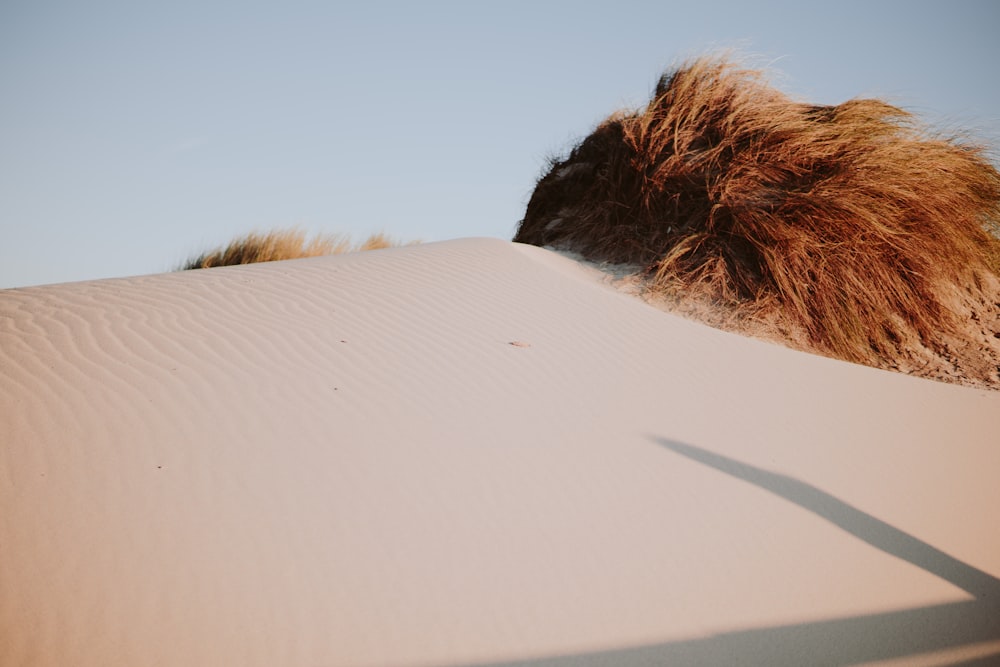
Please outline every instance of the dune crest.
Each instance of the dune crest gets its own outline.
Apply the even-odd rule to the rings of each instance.
[[[993,515],[1000,504],[1000,393],[944,385],[789,350],[669,315],[608,287],[602,274],[544,249],[492,239],[466,239],[376,252],[2,291],[0,297],[0,425],[0,665],[103,667],[107,665],[322,665],[355,667],[752,664],[890,664],[944,651],[951,662],[1000,655],[1000,538]]]
[[[878,100],[855,99],[832,107],[800,103],[769,86],[763,74],[722,59],[702,58],[663,75],[645,109],[614,113],[539,179],[514,241],[571,250],[591,260],[635,265],[647,293],[715,326],[780,340],[793,347],[857,363],[965,384],[1000,387],[1000,242],[986,230],[1000,231],[1000,175],[978,145],[933,133],[905,111]]]

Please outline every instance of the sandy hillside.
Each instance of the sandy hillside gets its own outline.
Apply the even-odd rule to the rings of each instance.
[[[348,255],[0,292],[0,649],[1,665],[266,665],[437,666],[514,664],[534,666],[952,664],[971,659],[1000,660],[1000,483],[1000,393],[924,380],[814,356],[710,328],[666,313],[608,286],[604,276],[547,250],[494,240],[473,239]]]

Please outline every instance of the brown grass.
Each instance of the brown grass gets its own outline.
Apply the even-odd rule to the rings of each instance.
[[[1000,242],[984,230],[1000,228],[1000,175],[979,146],[930,132],[905,111],[875,99],[856,99],[831,107],[795,102],[767,84],[762,73],[719,59],[704,58],[662,76],[646,109],[609,116],[563,160],[554,161],[535,189],[514,241],[567,248],[595,260],[640,265],[654,292],[723,308],[745,320],[763,321],[802,338],[801,346],[829,356],[882,367],[893,367],[917,345],[940,351],[961,333],[968,317],[998,321],[996,274],[1000,267]]]
[[[347,237],[336,235],[317,235],[309,241],[305,232],[297,229],[290,229],[261,233],[253,232],[237,239],[224,248],[200,255],[184,264],[181,270],[204,268],[330,255],[356,251],[380,249],[398,245],[391,238],[381,233],[373,234],[361,243],[353,245]]]

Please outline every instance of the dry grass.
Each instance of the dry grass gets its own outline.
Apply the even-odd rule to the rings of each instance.
[[[336,235],[318,235],[309,240],[305,232],[297,229],[291,229],[260,233],[254,232],[235,240],[225,247],[196,257],[183,265],[182,270],[264,262],[320,256],[392,247],[398,244],[389,237],[381,233],[371,235],[363,242],[353,245],[347,237]]]
[[[641,265],[652,290],[673,298],[721,307],[747,321],[762,321],[802,339],[800,346],[829,356],[891,369],[918,345],[954,355],[951,343],[970,317],[998,321],[996,273],[1000,266],[1000,244],[985,228],[1000,229],[1000,175],[978,146],[932,133],[903,110],[877,100],[856,99],[831,107],[795,102],[767,84],[762,74],[720,59],[700,59],[662,77],[646,109],[611,115],[539,180],[514,241],[567,248],[594,260]]]

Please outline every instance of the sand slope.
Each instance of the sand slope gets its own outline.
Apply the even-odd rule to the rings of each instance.
[[[0,292],[0,665],[518,665],[801,664],[940,664],[1000,654],[1000,393],[950,386],[815,357],[718,331],[666,314],[609,287],[591,270],[542,249],[475,238],[343,256]]]

